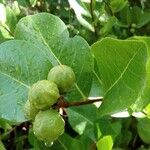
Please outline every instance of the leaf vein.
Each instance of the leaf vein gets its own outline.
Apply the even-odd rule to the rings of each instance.
[[[16,82],[26,87],[26,88],[30,88],[31,87],[22,82],[7,74],[2,72],[0,72],[0,74],[1,74],[9,78],[10,78]]]
[[[119,80],[123,78],[123,76],[128,69],[129,65],[131,64],[135,57],[138,53],[141,47],[135,52],[135,53],[129,61],[123,71],[118,78],[108,89],[105,93],[104,95],[105,95],[117,84]]]

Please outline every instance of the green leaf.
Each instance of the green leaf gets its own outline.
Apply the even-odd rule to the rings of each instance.
[[[135,7],[134,6],[132,10],[131,8],[132,19],[133,23],[137,24],[137,28],[140,28],[150,22],[150,12],[146,10],[145,11],[141,10],[141,8],[136,6]]]
[[[114,13],[121,11],[128,3],[128,1],[126,0],[111,0],[110,3],[111,8]]]
[[[72,138],[72,137],[66,134],[63,134],[62,137],[61,135],[57,141],[58,142],[62,145],[63,148],[65,148],[65,150],[76,150],[83,149],[84,150],[84,146],[82,142],[83,141],[80,141],[76,138]],[[55,149],[54,146],[53,149]],[[56,143],[55,144],[56,146]]]
[[[76,76],[76,83],[73,89],[68,94],[68,98],[70,102],[70,100],[74,100],[76,101],[88,97],[91,89],[92,83],[92,72],[94,64],[93,59],[93,58],[90,52],[90,48],[87,43],[84,39],[78,36],[73,37],[75,38],[69,38],[61,50],[61,54],[59,51],[57,55],[59,54],[59,57],[58,57],[62,64],[65,64],[72,67],[74,71]]]
[[[30,3],[33,8],[36,4],[38,2],[36,1],[38,0],[29,0]]]
[[[114,140],[118,134],[119,135],[121,131],[121,123],[119,122],[112,123],[107,119],[99,119],[97,122],[97,133],[98,137],[97,135],[98,140],[101,136],[111,135]],[[98,135],[98,131],[100,131],[101,135]]]
[[[126,149],[120,148],[114,148],[111,150],[124,150]]]
[[[4,26],[0,26],[0,43],[4,42],[4,41],[12,39],[12,35],[11,37],[8,31]]]
[[[109,33],[110,33],[113,27],[116,23],[117,21],[116,17],[112,16],[114,17],[111,17],[109,18],[107,23],[105,24],[103,28],[102,27],[100,31],[103,36],[105,36]]]
[[[105,136],[99,140],[96,144],[96,147],[97,145],[98,150],[112,150],[113,145],[113,141],[111,136],[107,135],[108,136]]]
[[[130,8],[127,4],[119,13],[118,21],[119,23],[120,24],[124,25],[126,27],[130,26],[130,25],[132,22],[132,16]]]
[[[131,7],[127,5],[128,6],[124,7],[124,10],[123,8],[121,12],[120,10],[119,18],[118,16],[119,21],[123,23],[125,26],[125,24],[128,25],[129,28],[131,24],[136,24],[136,28],[140,28],[149,23],[150,21],[150,12],[147,10],[143,10],[139,7],[136,6],[132,7]]]
[[[6,9],[6,24],[9,28],[10,31],[14,32],[17,22],[17,18],[12,9],[8,6],[4,9]]]
[[[6,0],[0,0],[0,3],[6,4],[5,3]]]
[[[95,139],[94,141],[89,137],[87,137],[87,136],[83,134],[84,135],[82,135],[76,138],[81,142],[82,142],[83,146],[84,144],[84,149],[87,150],[90,148],[93,149],[91,148],[95,148]],[[74,150],[73,148],[72,150]],[[78,148],[78,150],[79,150],[79,149]]]
[[[69,66],[72,67],[76,75],[76,82],[74,88],[68,93],[69,97],[69,99],[77,99],[86,98],[89,94],[91,88],[92,80],[93,60],[92,56],[90,52],[90,48],[86,41],[82,38],[78,36],[76,36],[73,38],[69,38],[69,34],[65,25],[59,18],[53,15],[51,15],[47,13],[39,13],[39,14],[28,16],[20,20],[16,28],[15,37],[17,39],[21,39],[26,40],[30,42],[40,49],[47,55],[48,55],[50,61],[53,66],[60,64],[64,64]]]
[[[98,97],[103,95],[102,86],[101,86],[99,81],[101,80],[97,80],[99,79],[93,74],[93,81],[91,89],[89,96],[92,97]]]
[[[13,31],[17,20],[15,15],[14,14],[12,10],[9,6],[5,7],[4,5],[0,3],[0,14],[1,12],[0,19],[0,43],[1,43],[7,40],[7,39],[11,39],[13,38],[11,34],[10,36],[11,29]]]
[[[150,144],[150,129],[149,131],[150,123],[150,119],[146,118],[142,118],[144,119],[139,119],[138,122],[137,126],[138,132],[138,133],[140,137],[146,144]]]
[[[131,40],[132,41],[126,40],[127,41],[113,39],[109,38],[106,38],[92,45],[92,51],[97,61],[97,63],[99,70],[99,77],[100,77],[103,84],[104,92],[104,101],[100,107],[99,110],[99,115],[102,116],[107,114],[111,114],[125,109],[129,107],[135,102],[142,92],[145,81],[146,73],[147,50],[147,49],[146,45],[142,42]]]
[[[58,58],[55,56],[62,48],[62,47],[69,37],[69,32],[68,34],[67,28],[63,22],[57,17],[53,15],[46,13],[37,13],[39,14],[32,15],[22,18],[19,22],[16,27],[15,36],[16,39],[21,39],[26,40],[32,42],[35,46],[40,48],[45,52],[51,52],[49,55],[51,59],[51,61],[53,65],[57,65],[59,62]]]
[[[72,137],[65,133],[58,138],[57,140],[52,143],[52,145],[46,145],[48,144],[44,143],[43,142],[38,140],[35,136],[31,130],[30,130],[29,134],[30,132],[28,139],[29,137],[29,140],[30,144],[34,147],[33,150],[58,150],[62,149],[60,150],[78,150],[82,149],[83,150],[87,150],[83,147],[85,147],[82,142],[83,141],[79,141],[77,138],[72,138]]]
[[[0,150],[6,150],[3,143],[0,141]]]
[[[17,22],[17,19],[12,9],[8,6],[5,7],[3,4],[0,4],[0,10],[2,14],[1,13],[0,20],[0,26],[4,27],[8,31],[14,32],[15,26]]]
[[[150,119],[150,103],[143,109],[145,110],[143,110],[147,117],[148,118]]]
[[[117,137],[115,141],[117,145],[123,147],[127,147],[130,142],[131,142],[132,138],[132,132],[127,130],[128,129],[124,129]]]
[[[29,0],[17,0],[18,4],[22,6],[27,7],[29,6]]]
[[[31,85],[37,81],[39,80],[46,79],[51,65],[50,61],[47,55],[45,54],[39,49],[31,44],[24,41],[15,40],[13,41],[8,41],[0,45],[0,118],[6,119],[13,122],[21,122],[25,121],[24,115],[22,111],[22,108],[27,99],[28,91]]]
[[[81,24],[82,25],[89,30],[93,32],[94,32],[94,28],[92,24],[92,20],[90,23],[84,16],[85,16],[89,18],[91,18],[91,15],[89,11],[81,0],[68,0],[69,3],[71,7],[74,11],[78,20]]]
[[[91,106],[82,106],[75,108],[77,107],[69,108],[67,109],[68,119],[69,117],[69,122],[72,127],[75,131],[81,135],[82,134],[85,132],[86,132],[87,136],[94,138],[94,135],[91,135],[95,133],[91,132],[93,130],[94,126],[94,122],[97,118],[97,108],[93,105],[89,105]]]
[[[102,83],[101,79],[99,78],[97,72],[98,72],[98,68],[96,62],[96,60],[94,60],[94,70],[92,71],[93,73],[93,80],[91,90],[89,96],[90,97],[98,97],[103,96],[103,92]]]
[[[11,125],[5,120],[4,119],[0,119],[0,128],[3,128],[5,132],[6,131],[11,129]]]
[[[150,83],[150,38],[148,37],[137,36],[130,38],[133,39],[139,40],[145,42],[146,46],[147,44],[148,54],[148,59],[146,67],[146,80],[145,85],[143,89],[142,95],[141,96],[136,102],[133,106],[133,109],[135,109],[139,111],[142,111],[140,110],[149,103],[150,103],[150,85],[149,87]]]

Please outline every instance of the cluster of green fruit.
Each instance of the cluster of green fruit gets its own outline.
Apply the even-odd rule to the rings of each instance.
[[[37,83],[33,84],[29,91],[28,98],[28,99],[25,104],[24,109],[25,114],[28,120],[33,120],[33,130],[35,135],[38,139],[43,141],[46,143],[50,143],[57,139],[64,131],[64,127],[65,123],[63,119],[57,110],[53,109],[52,107],[58,100],[61,94],[65,93],[73,86],[75,79],[75,75],[72,69],[72,68],[69,67],[65,65],[60,65],[53,67],[50,71],[48,75],[48,79],[39,81]]]
[[[135,33],[137,27],[138,26],[134,23],[131,24],[130,32],[133,34]]]

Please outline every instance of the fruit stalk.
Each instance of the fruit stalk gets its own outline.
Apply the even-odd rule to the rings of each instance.
[[[61,96],[59,100],[54,106],[54,108],[66,108],[74,106],[78,106],[90,104],[97,102],[101,102],[103,99],[104,98],[99,98],[91,100],[91,99],[82,100],[82,101],[73,102],[69,102],[65,101],[63,95],[62,98]]]

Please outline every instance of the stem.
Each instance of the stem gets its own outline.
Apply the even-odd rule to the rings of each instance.
[[[94,28],[95,37],[98,38],[98,34],[97,33],[95,24],[95,20],[93,12],[93,0],[90,0],[90,11],[91,15]]]
[[[4,137],[6,136],[15,130],[18,126],[16,124],[16,126],[12,128],[7,132],[3,133],[0,137],[0,139],[6,138]]]
[[[91,104],[95,102],[99,102],[103,100],[101,99],[97,99],[95,100],[89,100],[78,102],[74,102],[68,103],[67,107],[76,106],[84,105]]]
[[[110,12],[111,16],[114,16],[114,14],[112,10],[110,5],[109,4],[109,3],[104,0],[105,5],[107,6]]]
[[[10,35],[14,37],[14,35],[6,26],[2,25],[1,25]]]
[[[78,101],[76,102],[68,102],[64,100],[64,97],[60,97],[59,101],[58,101],[53,107],[57,109],[58,108],[66,108],[74,106],[78,106],[90,104],[97,102],[99,102],[103,100],[103,98],[99,98],[91,100],[87,99],[88,100],[83,100],[79,102]]]
[[[18,127],[28,122],[27,120],[26,122],[20,123],[16,125],[6,132],[0,135],[0,140],[4,138],[6,138],[4,137],[15,131],[17,128]]]

